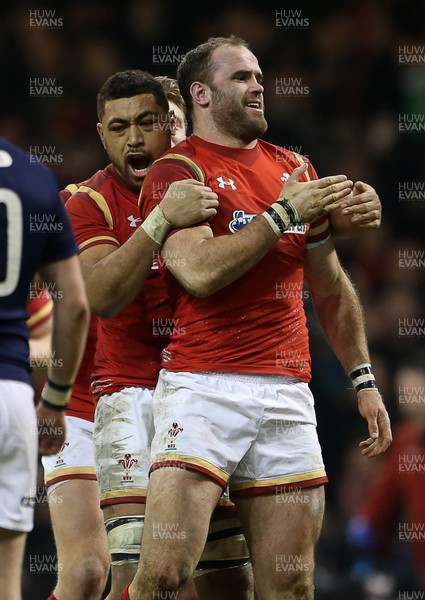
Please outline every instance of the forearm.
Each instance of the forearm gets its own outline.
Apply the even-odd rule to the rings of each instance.
[[[247,272],[261,260],[277,241],[278,237],[264,218],[260,215],[248,225],[236,233],[222,236],[205,238],[200,243],[197,239],[182,249],[172,241],[183,232],[178,232],[165,244],[163,256],[170,269],[188,291],[195,296],[200,297],[208,296],[232,283]]]
[[[343,214],[341,209],[337,208],[329,213],[329,219],[330,229],[333,237],[338,239],[351,238],[355,237],[362,233],[364,233],[364,229],[359,228],[358,224],[352,221],[352,216]]]
[[[327,339],[336,356],[340,361],[346,373],[350,373],[357,365],[364,363],[369,363],[370,359],[365,331],[365,326],[363,312],[357,293],[345,272],[341,269],[338,280],[333,287],[333,292],[329,295],[316,292],[312,289],[312,297],[317,316]]]
[[[90,316],[87,305],[84,301],[77,298],[69,299],[65,296],[55,302],[53,317],[53,326],[51,348],[51,355],[48,365],[47,375],[50,380],[59,385],[64,386],[71,384],[74,382],[84,351]]]
[[[82,269],[90,307],[93,314],[103,318],[111,318],[117,314],[134,299],[143,287],[150,272],[154,257],[159,251],[160,246],[155,242],[139,227],[130,239],[117,249],[102,258],[93,264],[84,263],[84,254],[81,259]]]

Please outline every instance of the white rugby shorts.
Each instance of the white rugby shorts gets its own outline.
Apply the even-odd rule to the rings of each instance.
[[[144,503],[146,499],[150,461],[150,446],[153,435],[152,398],[153,391],[143,388],[130,387],[109,395],[100,396],[95,412],[94,441],[97,474],[101,496],[101,506],[131,502]]]
[[[316,486],[327,482],[317,431],[313,396],[307,384],[291,377],[283,376],[228,373],[197,373],[185,372],[175,373],[162,369],[154,395],[153,407],[155,431],[151,449],[151,470],[165,466],[175,466],[195,469],[213,478],[225,488],[229,486],[231,496],[294,491],[299,488]]]
[[[18,532],[30,532],[33,528],[34,507],[36,500],[37,471],[38,457],[38,434],[34,403],[34,389],[27,383],[9,380],[0,380],[0,487],[1,491],[0,510],[0,527],[6,529]]]
[[[82,480],[96,480],[96,473],[93,440],[93,422],[73,416],[66,416],[66,440],[63,444],[61,450],[55,455],[42,457],[41,461],[44,469],[44,480],[46,489],[48,495],[61,484],[75,479]]]

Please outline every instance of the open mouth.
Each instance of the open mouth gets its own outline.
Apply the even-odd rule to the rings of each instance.
[[[263,112],[262,106],[261,102],[257,101],[254,101],[247,103],[247,107],[261,113]]]
[[[126,158],[131,172],[134,177],[140,178],[145,177],[147,173],[151,163],[151,161],[149,157],[143,154],[135,154],[128,154]]]

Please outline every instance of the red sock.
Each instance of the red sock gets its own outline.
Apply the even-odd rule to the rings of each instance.
[[[128,585],[121,594],[118,599],[119,600],[130,600],[129,592],[129,588],[130,586]]]
[[[47,600],[57,600],[55,596],[54,595],[53,593]]]

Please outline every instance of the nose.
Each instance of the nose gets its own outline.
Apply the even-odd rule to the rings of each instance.
[[[263,93],[264,92],[264,88],[262,84],[259,81],[255,80],[256,88],[256,89],[259,93]]]
[[[137,147],[144,144],[144,138],[142,128],[140,127],[136,124],[132,124],[129,129],[128,141],[127,142],[128,146],[133,147]]]
[[[257,93],[261,93],[261,95],[264,91],[264,88],[260,82],[259,82],[255,76],[253,76],[250,81],[250,91]]]

